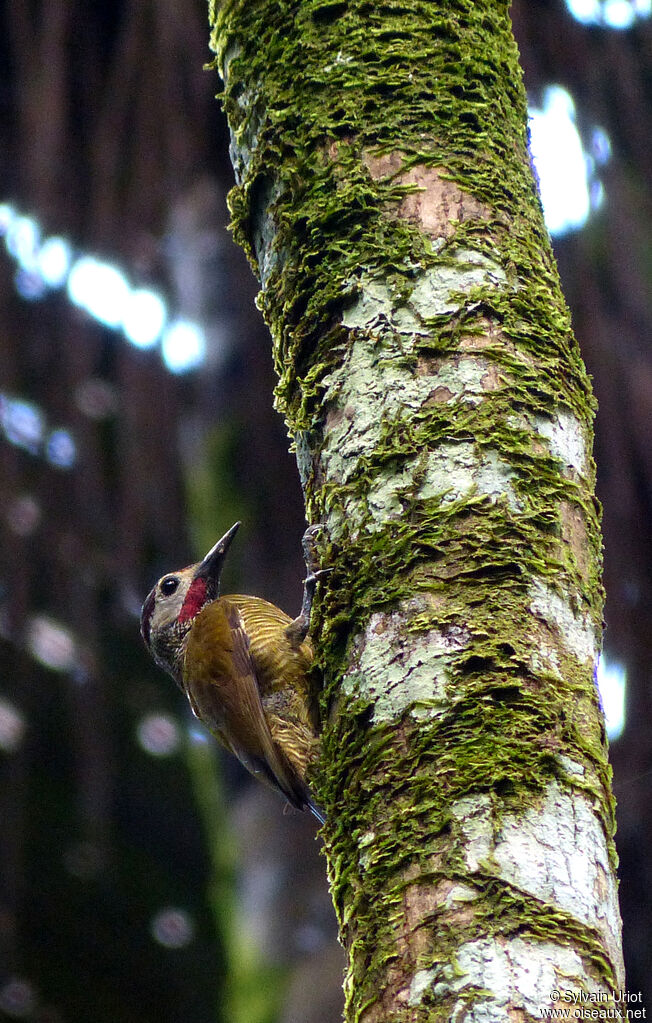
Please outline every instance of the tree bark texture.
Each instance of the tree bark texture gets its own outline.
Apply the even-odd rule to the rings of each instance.
[[[230,128],[237,185],[231,194],[233,227],[262,280],[260,302],[273,336],[278,401],[295,442],[309,520],[326,522],[330,541],[326,554],[332,569],[315,613],[315,634],[324,671],[322,766],[315,784],[329,818],[324,833],[332,890],[348,961],[345,988],[349,1022],[539,1019],[561,990],[607,998],[623,987],[613,839],[614,821],[604,727],[594,680],[602,622],[599,525],[591,454],[593,401],[562,294],[528,158],[525,96],[506,3],[495,0],[372,2],[212,0],[213,42]]]

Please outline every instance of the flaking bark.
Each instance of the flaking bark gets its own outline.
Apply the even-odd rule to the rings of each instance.
[[[230,197],[234,229],[262,279],[260,302],[272,332],[279,382],[277,398],[296,446],[310,521],[326,521],[331,542],[326,554],[333,570],[318,609],[316,639],[325,674],[323,753],[318,795],[330,817],[324,832],[333,896],[349,961],[345,984],[348,1021],[419,1021],[458,1018],[463,1011],[483,1021],[540,1018],[557,989],[607,995],[623,986],[613,840],[614,820],[604,728],[594,681],[601,627],[600,543],[591,452],[593,401],[563,299],[528,160],[525,99],[506,3],[367,2],[226,0],[213,3],[214,38],[238,184]]]

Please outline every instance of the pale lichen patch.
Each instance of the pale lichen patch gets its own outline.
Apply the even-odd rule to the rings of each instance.
[[[548,673],[554,675],[558,680],[562,678],[559,653],[557,647],[548,639],[541,637],[538,646],[531,651],[530,658],[530,666],[532,671],[537,675],[541,673]]]
[[[501,373],[496,365],[479,356],[467,356],[454,355],[443,358],[429,359],[420,356],[417,365],[417,376],[431,375],[436,381],[436,386],[428,401],[442,401],[442,397],[437,395],[442,389],[448,391],[450,398],[458,398],[469,404],[477,405],[486,393],[500,389],[504,382]]]
[[[537,432],[547,440],[551,454],[560,459],[565,466],[572,469],[581,475],[585,475],[588,468],[588,459],[584,433],[581,425],[577,418],[567,410],[559,409],[554,418],[543,416],[537,416],[534,420],[534,426]]]
[[[454,962],[435,967],[429,985],[421,988],[421,999],[431,989],[439,999],[459,994],[459,1000],[449,1007],[449,1018],[453,1020],[463,1019],[479,1023],[501,1023],[517,1009],[534,1019],[540,1018],[543,1010],[556,1008],[555,992],[568,991],[586,995],[607,995],[596,982],[588,978],[582,958],[569,946],[517,937],[510,940],[490,937],[468,942],[461,946]]]
[[[575,612],[568,601],[562,597],[544,581],[534,577],[529,586],[530,609],[533,614],[545,621],[561,645],[569,651],[581,662],[595,663],[599,650],[599,635],[595,625],[589,615]]]
[[[324,377],[325,401],[328,412],[325,430],[325,459],[335,479],[346,482],[356,465],[358,457],[371,451],[379,442],[385,421],[419,410],[431,393],[433,386],[431,378],[415,375],[404,363],[410,351],[407,342],[397,335],[375,344],[366,337],[354,337],[342,365]],[[379,373],[381,363],[383,372]]]
[[[557,760],[564,770],[568,775],[577,778],[584,778],[586,775],[586,769],[582,764],[574,760],[565,754],[559,753],[557,756]]]
[[[472,442],[462,442],[454,444],[443,444],[434,452],[429,453],[426,473],[418,491],[418,496],[425,499],[439,496],[444,504],[475,494],[486,496],[495,502],[503,497],[511,509],[518,512],[523,507],[512,486],[514,473],[509,463],[502,459],[497,451],[490,449],[483,451],[481,457]]]
[[[342,325],[350,329],[376,330],[384,323],[400,333],[429,335],[428,321],[445,314],[449,315],[462,308],[461,296],[476,287],[485,286],[497,287],[505,285],[507,277],[500,264],[481,252],[468,249],[457,249],[449,253],[449,261],[423,270],[418,274],[407,299],[399,298],[385,279],[366,273],[348,283],[355,286],[357,293],[354,301],[343,310]]]
[[[503,499],[514,512],[522,511],[522,504],[512,485],[514,474],[509,464],[501,459],[496,451],[488,450],[480,456],[471,441],[453,444],[442,444],[436,451],[428,452],[408,460],[400,470],[377,473],[367,494],[363,498],[346,497],[344,503],[346,517],[364,518],[367,532],[383,529],[390,519],[402,516],[406,505],[415,497],[422,500],[436,499],[444,506],[474,496],[485,496],[493,503]]]
[[[342,684],[343,692],[374,704],[374,720],[378,722],[395,720],[405,711],[416,706],[427,707],[433,716],[443,715],[448,708],[447,685],[450,679],[453,659],[466,645],[468,638],[467,632],[459,627],[452,627],[445,632],[436,630],[411,636],[410,643],[406,643],[405,622],[400,612],[385,613],[379,612],[372,615],[363,634],[355,642],[356,651],[353,658],[353,668],[345,674]]]
[[[431,987],[436,975],[436,969],[433,969],[416,971],[411,981],[407,1000],[409,1005],[413,1007],[420,1004],[424,995]]]
[[[519,813],[497,815],[490,797],[484,794],[465,797],[457,802],[452,809],[467,866],[472,873],[494,874],[518,890],[527,892],[557,907],[569,915],[601,932],[614,963],[618,963],[620,934],[611,929],[618,918],[616,885],[612,882],[605,892],[605,878],[610,878],[608,850],[602,823],[595,814],[591,802],[581,792],[564,790],[556,781],[551,781],[543,795]]]
[[[492,810],[490,797],[485,794],[467,796],[457,801],[451,808],[452,817],[459,822],[462,839],[464,859],[470,872],[474,873],[485,867],[490,868],[489,860],[493,847],[493,833],[490,827]]]
[[[285,256],[284,252],[272,244],[276,229],[274,218],[271,211],[281,194],[281,188],[279,182],[266,181],[259,183],[256,193],[256,199],[252,201],[252,210],[253,214],[251,236],[252,247],[256,257],[261,284],[263,290],[271,274],[282,271]]]
[[[437,386],[444,388],[457,398],[472,406],[480,402],[491,365],[480,357],[456,357],[439,362],[435,385],[423,362],[416,371],[408,365],[409,344],[396,335],[375,345],[362,338],[353,339],[342,367],[324,378],[328,411],[325,427],[322,460],[327,474],[345,484],[356,476],[360,462],[377,447],[385,429],[399,414],[418,411],[431,402]],[[389,518],[403,513],[402,496],[425,498],[437,495],[449,501],[458,496],[475,492],[497,499],[503,494],[513,510],[520,510],[521,504],[512,485],[514,474],[509,464],[494,451],[480,453],[470,441],[439,445],[438,450],[408,460],[401,466],[391,465],[384,471],[378,471],[368,495],[344,498],[348,514],[361,508],[366,519],[368,509],[371,528],[381,527]],[[301,459],[302,474],[307,474],[310,468]],[[382,361],[384,377],[378,377],[378,367]]]

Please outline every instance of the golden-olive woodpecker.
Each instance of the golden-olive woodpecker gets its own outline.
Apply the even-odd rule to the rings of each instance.
[[[307,637],[312,599],[317,579],[324,573],[312,570],[311,544],[316,526],[307,531],[304,541],[308,571],[301,614],[293,620],[271,602],[250,595],[219,595],[220,577],[226,555],[240,523],[236,523],[200,562],[162,577],[146,598],[141,611],[141,634],[156,663],[171,675],[186,694],[195,715],[254,776],[281,791],[290,804],[302,810],[309,809],[322,824],[325,819],[312,800],[305,777],[318,752],[317,715],[313,691],[313,649]]]

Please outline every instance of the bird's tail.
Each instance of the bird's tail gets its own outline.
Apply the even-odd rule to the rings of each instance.
[[[322,826],[325,824],[326,820],[325,814],[323,812],[312,800],[313,799],[308,799],[306,803],[306,808],[310,810],[313,815]]]

